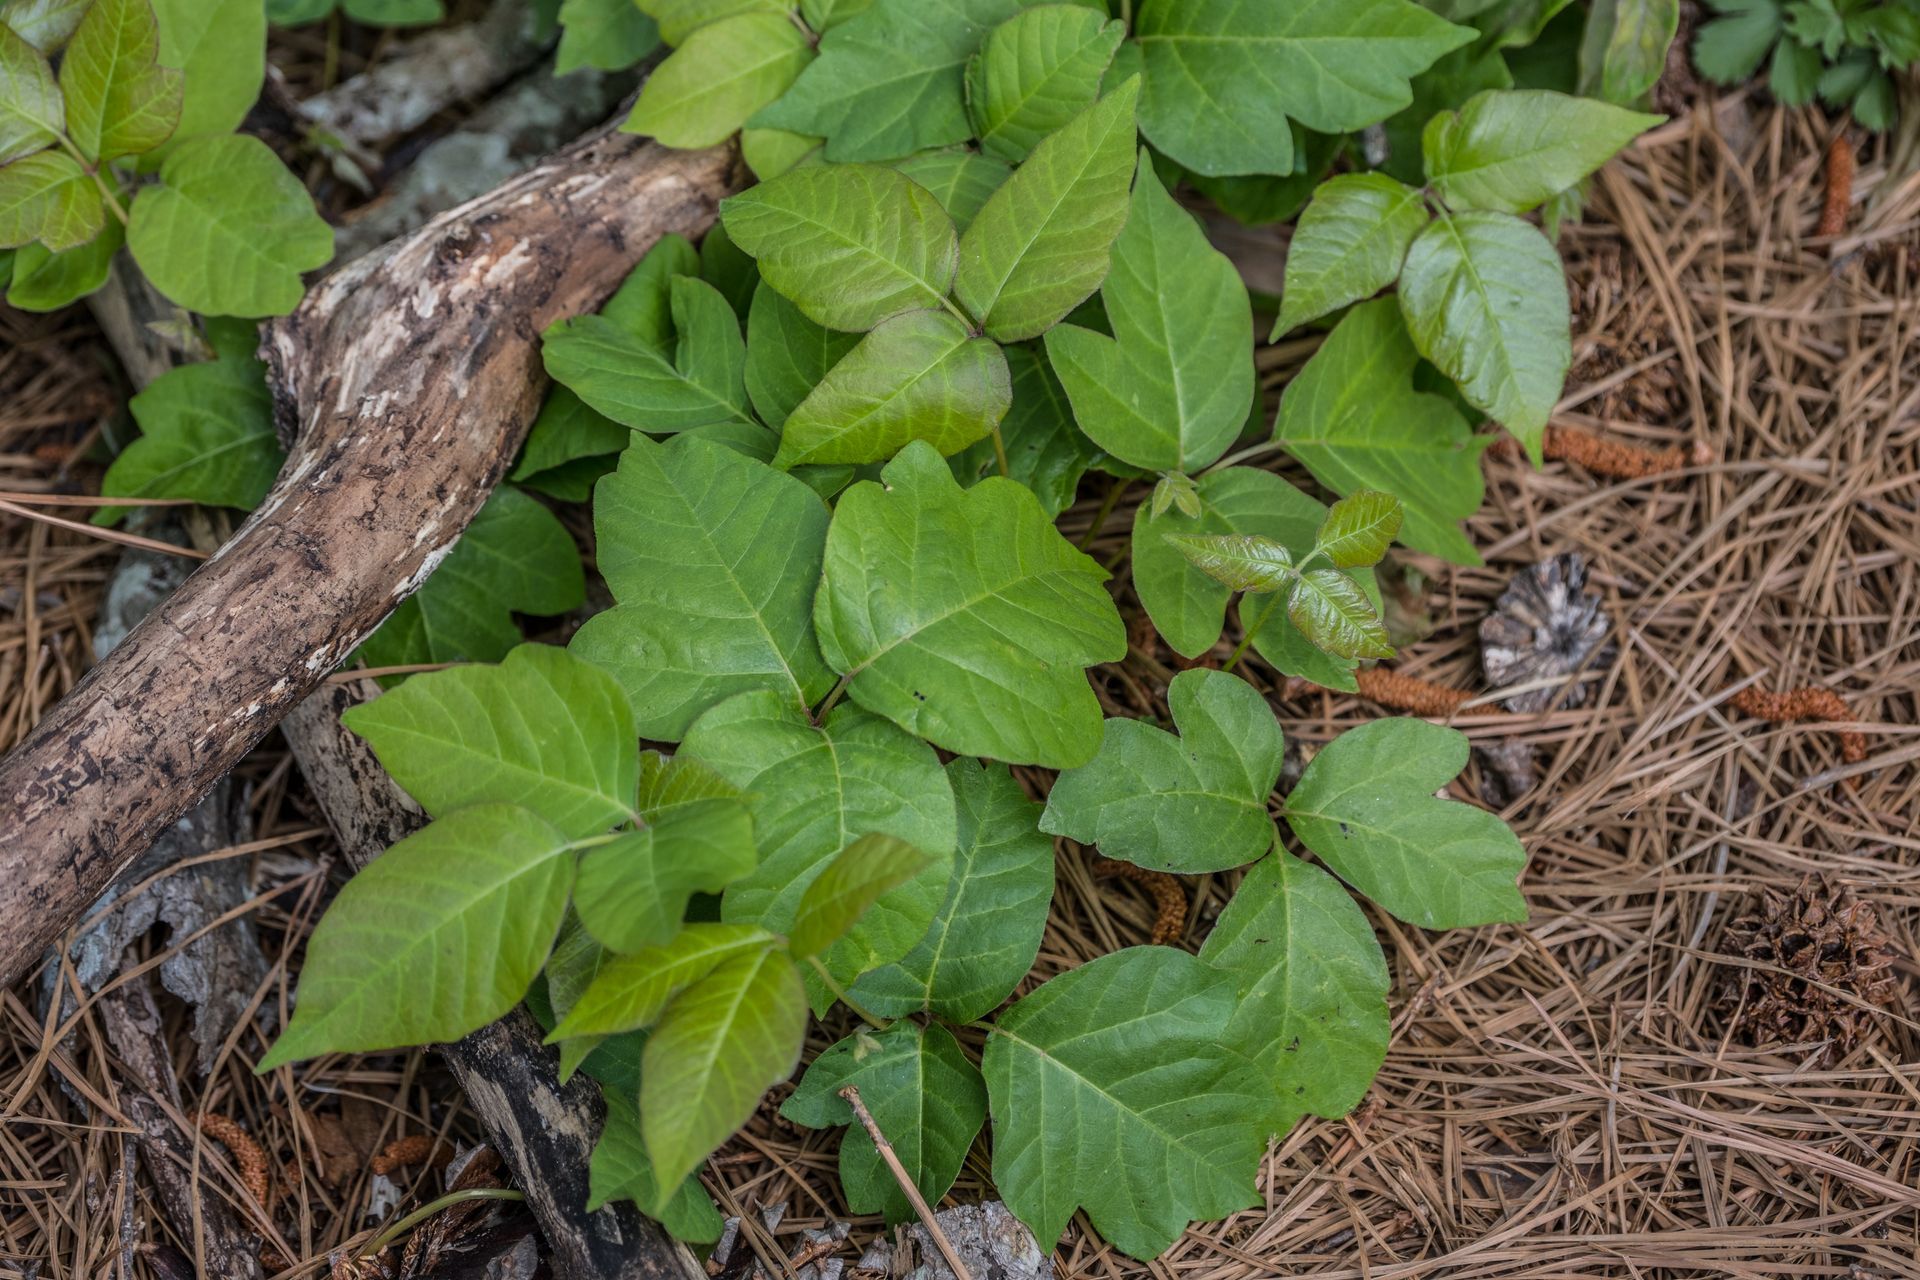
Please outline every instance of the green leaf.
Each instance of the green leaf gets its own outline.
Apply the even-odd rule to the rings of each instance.
[[[1303,213],[1287,250],[1282,305],[1269,340],[1389,286],[1399,275],[1410,244],[1431,218],[1421,193],[1380,173],[1342,174],[1321,184]]]
[[[0,24],[0,165],[54,144],[64,126],[64,102],[53,72],[46,59],[30,42],[8,26]]]
[[[779,129],[756,128],[749,126],[741,130],[740,143],[742,158],[757,178],[764,181],[777,177],[811,159],[818,159],[823,140],[817,137]]]
[[[1304,1113],[1338,1118],[1359,1102],[1384,1060],[1389,1043],[1388,968],[1370,924],[1344,887],[1325,871],[1277,849],[1249,870],[1209,935],[1199,958],[1236,978],[1239,998],[1226,1038],[1250,1060],[1263,1065],[1277,1101],[1274,1129],[1282,1133]]]
[[[716,799],[739,800],[744,798],[741,791],[705,765],[686,757],[666,757],[656,751],[648,751],[641,754],[638,804],[642,817],[649,822],[660,821],[690,807],[697,807]]]
[[[569,532],[553,513],[526,493],[502,485],[492,495],[421,588],[401,604],[357,653],[369,666],[396,666],[433,662],[501,660],[523,638],[513,613],[552,616],[569,612],[584,603],[585,585],[579,553]]]
[[[632,438],[630,429],[607,418],[588,407],[575,393],[563,386],[554,385],[533,424],[510,479],[548,492],[562,470],[589,459],[599,463],[591,475],[596,479],[613,464],[597,461],[622,451]],[[572,501],[585,501],[589,490],[584,488],[577,491],[570,489],[558,495]]]
[[[901,1018],[924,1011],[960,1024],[978,1018],[999,1005],[1032,967],[1046,923],[1054,885],[1052,841],[1036,829],[1041,807],[1028,799],[1006,767],[959,756],[945,767],[958,809],[958,846],[945,896],[925,934],[902,959],[863,975],[851,993],[863,1006],[884,1017]]]
[[[778,432],[793,411],[859,341],[856,336],[831,330],[808,319],[792,302],[762,280],[755,292],[749,315],[745,381],[754,408],[767,426]]]
[[[170,149],[159,173],[160,184],[142,187],[134,200],[127,231],[128,247],[146,275],[169,298],[187,309],[209,315],[269,316],[290,313],[305,292],[300,273],[324,265],[333,254],[333,232],[315,210],[308,192],[262,141],[247,135],[188,138]]]
[[[1133,112],[1138,83],[1130,80],[1041,142],[1022,166],[990,197],[961,240],[953,293],[992,338],[1004,343],[1034,337],[1051,327],[1098,288],[1108,273],[1111,247],[1127,218],[1134,143]]]
[[[1297,578],[1298,570],[1294,556],[1287,546],[1274,539],[1258,534],[1201,534],[1166,532],[1161,537],[1191,564],[1216,582],[1235,592],[1270,592],[1283,590]]]
[[[886,893],[912,879],[930,866],[932,861],[908,843],[879,833],[860,837],[840,852],[809,884],[800,901],[790,933],[789,951],[797,958],[814,957],[840,939]],[[901,953],[910,948],[930,921],[937,899],[928,905],[927,917],[920,922],[919,930],[907,938]],[[900,957],[897,953],[876,963],[888,963]]]
[[[616,472],[601,482],[595,499],[598,565],[618,604],[590,619],[573,640],[573,651],[613,673],[631,700],[641,735],[657,741],[678,741],[702,712],[736,693],[762,688],[798,712],[823,697],[833,682],[811,631],[811,609],[826,537],[828,512],[801,482],[710,441],[687,437],[660,444],[635,436]]]
[[[927,442],[942,454],[953,454],[990,434],[1010,406],[1012,392],[1007,365],[999,347],[989,339],[972,337],[965,325],[945,311],[917,311],[890,318],[865,335],[786,418],[774,466],[785,469],[800,464],[881,462],[915,440]]]
[[[159,26],[159,61],[167,67],[178,68],[184,76],[183,93],[175,138],[230,132],[239,126],[258,97],[265,77],[266,10],[259,0],[153,0]]]
[[[1276,831],[1266,805],[1282,768],[1283,734],[1265,698],[1242,679],[1224,672],[1193,668],[1174,676],[1167,695],[1178,737],[1141,720],[1107,719],[1099,753],[1087,765],[1063,773],[1054,784],[1040,826],[1044,831],[1098,847],[1104,855],[1155,869],[1187,874],[1224,870],[1253,861],[1272,847]]]
[[[732,387],[707,385],[673,363],[666,354],[604,315],[589,315],[563,321],[543,334],[542,355],[547,372],[597,412],[630,428],[663,434],[724,422],[747,422],[744,389],[735,399]],[[714,292],[700,281],[689,281],[692,286]],[[715,293],[714,297],[724,309],[727,303]]]
[[[1081,668],[1125,655],[1124,627],[1104,587],[1105,571],[1059,536],[1028,489],[994,476],[963,492],[933,448],[915,442],[884,469],[881,483],[861,482],[843,494],[828,533],[824,577],[815,604],[816,631],[829,666],[849,676],[848,692],[856,702],[952,752],[1062,768],[1086,762],[1097,747],[1101,711]]]
[[[258,506],[272,486],[284,458],[273,424],[273,402],[265,380],[265,369],[250,350],[222,354],[212,362],[187,365],[167,371],[131,399],[128,406],[143,433],[112,462],[101,484],[102,494],[116,497],[185,498],[205,504],[250,510]],[[114,524],[128,509],[104,508],[93,518],[96,524]]]
[[[1311,569],[1298,575],[1287,596],[1287,617],[1314,646],[1333,656],[1353,659],[1390,657],[1394,652],[1372,602],[1354,579],[1335,569]]]
[[[1104,74],[1125,33],[1124,25],[1083,6],[1047,4],[1026,9],[994,28],[968,66],[966,86],[970,113],[981,150],[1012,165],[1022,162],[1042,138],[1059,129],[1096,101]]]
[[[1265,1146],[1266,1085],[1250,1064],[1222,1044],[1235,1006],[1233,980],[1186,953],[1163,947],[1133,947],[1105,955],[1043,984],[1001,1016],[986,1045],[982,1064],[995,1121],[993,1176],[1008,1205],[1047,1250],[1057,1242],[1075,1209],[1084,1207],[1100,1236],[1131,1257],[1150,1259],[1171,1244],[1193,1219],[1216,1219],[1259,1202],[1253,1178]]]
[[[1412,379],[1419,358],[1394,299],[1380,299],[1353,308],[1285,390],[1273,436],[1325,486],[1342,495],[1378,488],[1399,498],[1404,516],[1398,539],[1407,546],[1460,564],[1479,565],[1481,559],[1459,525],[1480,507],[1484,488],[1479,456],[1491,437],[1476,437],[1454,405],[1443,397],[1414,391]]]
[[[840,1181],[853,1213],[883,1213],[890,1226],[913,1220],[916,1212],[839,1090],[853,1085],[927,1204],[937,1204],[953,1184],[987,1115],[986,1084],[946,1027],[902,1022],[878,1033],[862,1030],[836,1043],[816,1058],[780,1111],[786,1119],[817,1128],[848,1124],[840,1145]]]
[[[426,25],[444,20],[446,14],[440,0],[340,0],[341,11],[352,21],[367,25],[390,26]]]
[[[1297,4],[1249,4],[1236,0],[1140,0],[1133,31],[1143,56],[1145,77],[1140,109],[1140,129],[1156,148],[1189,169],[1208,175],[1292,172],[1295,163],[1288,119],[1324,133],[1345,133],[1388,118],[1412,99],[1408,79],[1450,50],[1474,38],[1473,30],[1454,26],[1408,0],[1313,0]]]
[[[1528,909],[1514,882],[1527,857],[1513,832],[1496,816],[1473,805],[1434,797],[1467,763],[1468,743],[1464,734],[1419,720],[1395,718],[1374,721],[1343,733],[1316,754],[1286,802],[1286,817],[1295,834],[1334,872],[1395,917],[1427,929],[1463,927],[1497,921],[1524,922]]]
[[[676,47],[686,43],[692,34],[703,27],[740,14],[755,13],[764,15],[785,14],[792,7],[783,0],[634,0],[640,10],[655,20],[665,43]]]
[[[293,1020],[256,1068],[260,1071],[323,1053],[380,1050],[459,1038],[508,1012],[524,996],[554,943],[567,903],[573,870],[566,835],[533,813],[510,805],[488,804],[452,813],[397,843],[350,880],[315,928],[302,972]]]
[[[618,72],[632,66],[660,45],[660,35],[656,24],[637,7],[633,0],[561,0],[558,16],[562,31],[555,57],[555,73],[562,75],[584,67]]]
[[[990,197],[1013,172],[1006,164],[975,151],[955,148],[920,152],[896,163],[896,169],[932,193],[953,220],[958,230],[964,232]]]
[[[1574,186],[1647,128],[1661,122],[1665,117],[1634,112],[1596,100],[1537,90],[1480,92],[1456,112],[1442,113],[1429,122],[1423,136],[1424,169],[1435,192],[1453,209],[1485,209],[1517,214],[1531,210],[1561,190]]]
[[[875,0],[866,10],[824,32],[816,61],[804,71],[781,99],[755,116],[753,123],[826,138],[826,159],[837,162],[894,160],[922,150],[962,143],[972,135],[964,101],[963,68],[991,28],[1021,9],[1021,0]]]
[[[590,983],[547,1039],[549,1043],[566,1041],[577,1037],[619,1034],[652,1027],[678,993],[732,960],[754,957],[777,945],[777,939],[765,929],[740,924],[690,923],[666,941],[625,956],[616,955],[604,960]]]
[[[149,0],[93,0],[77,27],[61,62],[59,85],[65,99],[67,134],[74,146],[89,160],[101,162],[154,149],[173,133],[181,113],[184,77],[180,71],[157,65],[160,46],[155,14]]]
[[[1780,38],[1784,13],[1776,0],[1745,0],[1741,3],[1727,3],[1715,7],[1720,16],[1699,26],[1692,51],[1694,64],[1707,79],[1722,84],[1738,84],[1752,77]]]
[[[807,887],[844,848],[862,835],[881,833],[907,842],[944,865],[955,847],[956,833],[953,795],[933,750],[898,728],[855,707],[838,706],[816,727],[801,708],[784,704],[769,691],[742,694],[709,710],[689,731],[681,755],[703,763],[746,794],[761,855],[759,868],[729,887],[721,905],[723,919],[759,925],[782,934],[791,930]],[[864,921],[852,931],[850,948],[862,945]]]
[[[1422,186],[1421,133],[1435,114],[1456,107],[1482,90],[1515,88],[1516,74],[1539,75],[1548,87],[1565,84],[1572,73],[1569,57],[1553,62],[1550,47],[1541,46],[1513,51],[1519,66],[1512,66],[1492,35],[1448,53],[1412,80],[1413,102],[1382,125],[1389,153],[1379,170],[1405,183]],[[1548,63],[1536,72],[1529,64]]]
[[[806,35],[783,13],[746,12],[695,29],[649,76],[622,131],[650,135],[667,146],[687,149],[709,147],[724,141],[765,105],[779,98],[814,57]]]
[[[758,864],[751,821],[744,803],[736,799],[713,799],[679,807],[639,830],[621,834],[610,843],[585,851],[579,863],[575,902],[582,923],[597,940],[612,951],[625,954],[667,942],[680,927],[693,893],[717,893]]]
[[[37,240],[52,252],[70,249],[92,241],[104,228],[106,215],[99,187],[74,159],[61,152],[39,151],[0,167],[0,247],[16,247]]]
[[[12,0],[9,4],[0,5],[0,23],[17,33],[42,54],[50,55],[67,42],[79,24],[92,0]]]
[[[499,666],[467,666],[421,675],[342,716],[347,727],[368,741],[384,768],[430,815],[445,817],[474,805],[509,803],[533,812],[569,837],[590,837],[631,818],[638,773],[637,742],[631,715],[617,686],[603,673],[556,647],[529,644],[516,648]]]
[[[124,242],[124,233],[117,220],[111,220],[100,235],[87,244],[57,253],[36,242],[23,246],[15,253],[7,303],[22,310],[37,312],[55,311],[100,288],[106,282],[113,258]]]
[[[800,0],[800,7],[804,20],[812,30],[823,33],[865,11],[874,0]]]
[[[808,318],[833,330],[862,331],[903,312],[940,307],[954,276],[957,249],[953,224],[932,194],[895,170],[869,165],[815,165],[800,168],[721,202],[722,217],[735,243],[757,259],[764,281],[793,301]]]
[[[1160,186],[1148,152],[1142,151],[1127,223],[1114,247],[1111,272],[1100,291],[1114,337],[1068,324],[1050,330],[1045,338],[1048,356],[1073,404],[1081,428],[1099,447],[1126,463],[1151,471],[1196,471],[1217,460],[1245,425],[1255,395],[1251,313],[1246,287],[1230,260],[1211,247],[1197,222]]]
[[[659,1206],[659,1186],[642,1140],[639,1114],[634,1103],[619,1091],[606,1091],[607,1117],[590,1159],[587,1210],[590,1214],[614,1199],[626,1199],[650,1209]],[[697,1175],[689,1175],[659,1211],[658,1220],[674,1239],[698,1244],[717,1241],[724,1229],[724,1221],[700,1185]]]
[[[765,951],[732,959],[673,999],[647,1043],[643,1056],[640,1107],[645,1144],[661,1185],[675,1186],[746,1121],[768,1087],[786,1079],[797,1065],[807,1023],[805,992],[797,972],[783,951]]]
[[[1030,488],[1050,520],[1056,518],[1074,503],[1082,475],[1104,456],[1076,425],[1068,398],[1040,349],[1029,344],[1003,348],[1011,377],[1012,403],[1000,426],[1001,443],[1008,457],[1008,477]],[[950,458],[956,477],[968,488],[989,472],[998,474],[998,458],[989,438]]]
[[[1536,228],[1512,216],[1494,212],[1471,212],[1437,218],[1414,241],[1401,277],[1398,299],[1416,349],[1458,385],[1468,402],[1486,412],[1524,443],[1536,466],[1542,465],[1542,443],[1547,420],[1561,393],[1571,360],[1570,313],[1562,265],[1550,241]]]
[[[528,992],[527,1007],[544,1030],[551,1031],[557,1019],[566,1015],[614,955],[594,941],[573,912],[564,921],[541,978]],[[581,1070],[622,1092],[638,1093],[638,1054],[645,1032],[634,1032],[620,1037],[592,1036],[571,1038],[560,1046],[558,1070],[562,1084]],[[618,1064],[630,1060],[632,1071],[623,1075]]]
[[[670,355],[673,343],[672,278],[700,275],[700,254],[690,242],[676,233],[665,234],[649,248],[597,314],[663,355]]]
[[[744,323],[749,313],[752,299],[761,282],[758,267],[752,257],[734,243],[724,224],[716,223],[703,236],[700,247],[700,277],[721,293],[735,312],[737,322]]]
[[[1580,47],[1580,94],[1624,105],[1638,102],[1652,89],[1666,69],[1669,49],[1679,28],[1680,0],[1594,0]]]
[[[676,331],[675,366],[692,385],[703,389],[718,403],[729,405],[738,419],[749,420],[744,375],[746,356],[739,317],[729,299],[708,280],[676,276],[669,280],[671,312]]]
[[[1324,554],[1336,569],[1347,569],[1372,566],[1380,561],[1397,535],[1402,523],[1401,505],[1395,497],[1379,491],[1362,489],[1334,503],[1316,536],[1316,550]]]

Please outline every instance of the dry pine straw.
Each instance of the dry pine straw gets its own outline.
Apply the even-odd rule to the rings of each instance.
[[[1274,1146],[1260,1175],[1262,1208],[1196,1228],[1153,1265],[1120,1258],[1076,1221],[1056,1256],[1067,1276],[1627,1277],[1920,1276],[1920,1016],[1912,1006],[1920,941],[1920,716],[1920,500],[1919,181],[1888,154],[1913,138],[1862,141],[1845,232],[1820,240],[1828,127],[1810,114],[1758,110],[1737,97],[1669,124],[1599,178],[1589,219],[1562,237],[1576,291],[1575,372],[1556,424],[1689,463],[1679,471],[1616,480],[1562,458],[1536,475],[1513,457],[1488,460],[1488,500],[1470,528],[1489,565],[1459,570],[1419,559],[1433,631],[1404,650],[1396,671],[1480,697],[1474,628],[1514,571],[1558,550],[1580,549],[1616,623],[1617,657],[1583,709],[1516,718],[1476,701],[1434,708],[1479,741],[1521,736],[1540,751],[1542,782],[1507,813],[1530,850],[1528,925],[1431,935],[1374,915],[1395,974],[1393,1051],[1355,1116],[1305,1124]],[[257,1081],[244,1068],[259,1046],[246,1035],[207,1082],[193,1078],[181,1029],[182,1121],[201,1109],[239,1120],[268,1153],[285,1243],[304,1259],[359,1237],[376,1153],[400,1135],[473,1136],[456,1093],[424,1054],[340,1058]],[[0,1277],[23,1255],[54,1276],[109,1275],[124,1204],[114,1065],[90,1016],[70,1049],[49,1046],[24,983],[0,1003]],[[1788,893],[1811,871],[1835,874],[1872,904],[1895,952],[1896,1010],[1844,1055],[1734,1041],[1714,1000],[1730,970],[1726,928],[1766,888]],[[14,521],[0,529],[0,744],[9,743],[79,676],[111,551],[75,533]],[[81,320],[0,316],[0,489],[74,486],[63,461],[114,400]],[[785,1201],[791,1207],[769,1251],[797,1252],[799,1231],[845,1213],[833,1175],[837,1137],[793,1129],[766,1107],[706,1175],[728,1212]],[[1091,851],[1065,848],[1052,920],[1032,982],[1148,936],[1167,915],[1152,886],[1102,875]],[[260,899],[254,916],[268,942],[289,951],[310,925],[324,841],[302,837],[252,857]],[[1270,694],[1292,741],[1305,751],[1380,713],[1371,701],[1298,687],[1251,658],[1241,670]],[[1097,674],[1111,714],[1165,716],[1164,685],[1182,663],[1137,626],[1129,660]],[[1743,717],[1733,700],[1806,686],[1833,690],[1867,754],[1849,766],[1836,733]],[[313,825],[281,752],[269,747],[247,764],[258,835],[269,841]],[[1189,878],[1178,945],[1195,946],[1230,892],[1232,876]],[[1135,489],[1091,543],[1101,561],[1123,569]],[[190,1250],[135,1179],[137,1239]],[[1296,340],[1261,354],[1271,395],[1312,351]],[[987,1153],[975,1148],[953,1198],[987,1195]],[[1076,539],[1093,521],[1091,499],[1064,520]],[[264,1001],[281,1005],[294,976],[281,967]],[[417,1167],[395,1175],[424,1195],[437,1185]],[[219,1144],[203,1143],[202,1164],[229,1159]],[[1477,764],[1456,790],[1478,795]]]

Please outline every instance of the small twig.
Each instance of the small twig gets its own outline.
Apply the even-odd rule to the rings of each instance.
[[[1476,695],[1447,687],[1382,667],[1373,667],[1356,670],[1355,679],[1361,696],[1387,707],[1430,718],[1444,718],[1456,712]]]
[[[111,529],[78,522],[37,511],[0,499],[0,511],[37,521],[99,539],[151,551],[199,560],[207,559],[207,553]]]
[[[1712,453],[1705,444],[1697,441],[1691,446],[1657,451],[1615,440],[1606,439],[1580,428],[1566,425],[1551,425],[1545,431],[1542,448],[1545,459],[1575,462],[1592,473],[1614,479],[1631,480],[1669,473],[1691,466],[1704,465],[1712,460]],[[1488,452],[1502,456],[1513,456],[1520,452],[1519,440],[1504,436]]]
[[[1187,908],[1186,898],[1177,878],[1171,874],[1112,859],[1100,858],[1091,866],[1095,874],[1119,877],[1146,887],[1156,900],[1158,911],[1150,937],[1152,945],[1168,945],[1177,941],[1185,928]]]
[[[846,1100],[874,1143],[880,1155],[958,1280],[972,1280],[970,1273],[914,1182],[905,1169],[887,1138],[860,1097],[857,1086],[849,1084],[838,1091],[840,1096]]]
[[[1833,690],[1815,686],[1806,686],[1779,693],[1768,692],[1751,686],[1734,693],[1728,704],[1743,714],[1777,724],[1799,721],[1845,721],[1851,718],[1850,708]],[[1866,760],[1867,750],[1865,735],[1855,730],[1840,730],[1839,734],[1842,758],[1849,766]]]
[[[1825,167],[1825,203],[1815,233],[1818,237],[1834,237],[1844,232],[1851,202],[1855,165],[1855,153],[1843,132],[1835,136],[1828,148]]]

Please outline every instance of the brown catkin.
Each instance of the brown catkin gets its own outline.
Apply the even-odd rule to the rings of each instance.
[[[267,1156],[259,1144],[235,1121],[223,1115],[203,1112],[196,1116],[197,1125],[202,1132],[227,1148],[237,1168],[242,1183],[259,1206],[266,1207],[269,1201],[269,1181]]]
[[[1816,229],[1816,235],[1822,237],[1837,236],[1844,230],[1851,201],[1855,164],[1854,150],[1842,133],[1835,137],[1828,147],[1825,170],[1825,199],[1822,214]]]
[[[1749,687],[1734,693],[1729,703],[1743,714],[1777,724],[1801,721],[1843,721],[1851,718],[1850,708],[1837,694],[1827,688],[1808,686],[1777,693]],[[1839,736],[1843,761],[1849,764],[1861,763],[1867,756],[1865,736],[1857,731],[1841,730]]]
[[[1695,442],[1691,447],[1654,450],[1599,436],[1580,428],[1564,425],[1550,425],[1544,434],[1542,448],[1545,459],[1575,462],[1592,473],[1614,479],[1631,480],[1669,473],[1690,466],[1704,465],[1712,460],[1712,453],[1703,442]],[[1520,442],[1505,436],[1494,449],[1505,457],[1521,453]]]
[[[436,1168],[444,1166],[454,1155],[452,1148],[428,1135],[416,1134],[395,1139],[370,1161],[372,1170],[376,1175],[387,1176],[400,1169],[425,1164]]]
[[[1380,667],[1356,670],[1355,679],[1361,696],[1387,707],[1425,717],[1442,718],[1450,715],[1475,696],[1467,692],[1451,689]]]
[[[1095,874],[1115,876],[1135,882],[1149,889],[1156,901],[1158,910],[1150,937],[1153,945],[1168,945],[1178,940],[1185,927],[1187,908],[1186,897],[1176,877],[1168,873],[1138,866],[1132,863],[1102,858],[1093,863]]]

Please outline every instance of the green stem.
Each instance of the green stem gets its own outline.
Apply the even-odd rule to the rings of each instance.
[[[980,332],[979,325],[957,305],[951,296],[943,296],[941,300],[944,307],[971,333],[976,333]]]
[[[1010,465],[999,423],[995,422],[991,435],[999,472],[1002,477],[1010,477]]]
[[[1124,29],[1127,33],[1131,34],[1132,16],[1132,0],[1121,0],[1120,11],[1120,19]]]
[[[1286,446],[1281,441],[1270,441],[1255,445],[1226,456],[1204,470],[1201,475],[1209,475],[1247,460],[1281,450]]]
[[[851,679],[851,674],[842,676],[813,714],[813,719],[816,724],[820,723],[836,704],[844,692]]]
[[[128,214],[118,199],[115,187],[103,177],[98,166],[89,161],[65,133],[56,134],[58,142],[85,172],[92,178],[99,189],[107,207],[124,227],[129,221]]]
[[[462,1202],[484,1200],[520,1201],[525,1199],[521,1192],[508,1188],[471,1188],[449,1193],[425,1205],[392,1224],[366,1247],[360,1256],[369,1257],[378,1253],[411,1228],[435,1214]]]
[[[1110,481],[1107,492],[1086,534],[1078,545],[1079,551],[1086,552],[1097,538],[1126,488],[1130,486],[1131,481],[1115,478]]]
[[[1251,623],[1246,623],[1243,637],[1222,668],[1223,671],[1231,672],[1250,646],[1254,637],[1280,599],[1279,592],[1270,594],[1267,605]],[[1245,624],[1245,597],[1242,596],[1242,619]]]
[[[817,975],[835,997],[876,1030],[885,1031],[891,1026],[890,1022],[877,1016],[854,1000],[847,992],[828,972],[816,956],[808,956],[807,960]]]

